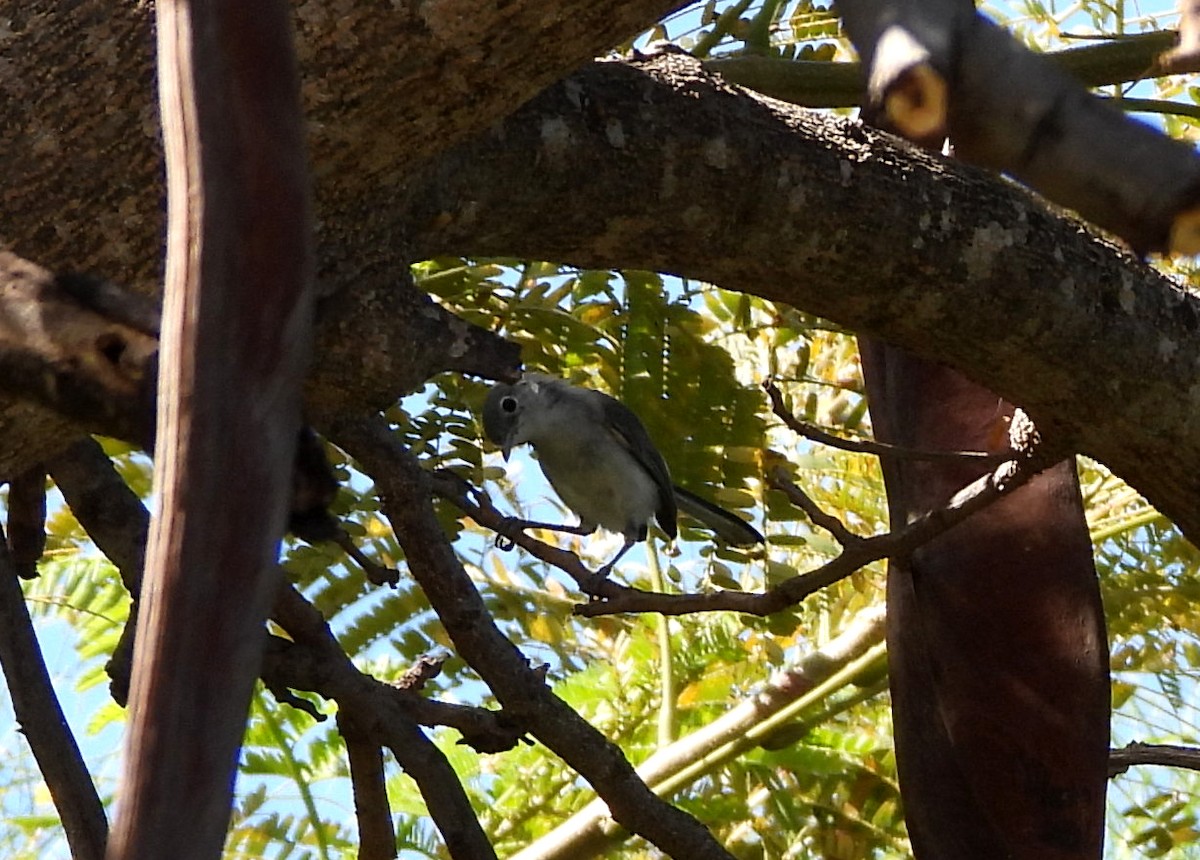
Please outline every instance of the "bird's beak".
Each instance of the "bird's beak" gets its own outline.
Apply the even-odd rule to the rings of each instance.
[[[512,450],[514,446],[513,440],[514,432],[509,432],[505,437],[505,438],[501,445],[501,449],[504,460],[508,462]]]

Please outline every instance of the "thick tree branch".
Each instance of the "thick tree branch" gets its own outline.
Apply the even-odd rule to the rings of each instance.
[[[356,3],[334,7],[297,1],[292,4],[311,159],[316,177],[321,279],[325,296],[360,279],[394,279],[407,262],[396,242],[398,219],[379,204],[416,162],[494,122],[558,78],[685,4],[682,0],[619,0],[599,5],[585,0],[519,0],[490,8],[459,0],[406,0],[386,4]],[[153,4],[138,2],[31,0],[14,19],[5,44],[9,88],[0,125],[0,152],[5,159],[4,208],[16,216],[6,222],[5,238],[20,253],[57,269],[67,267],[106,272],[123,282],[154,290],[161,273],[161,149],[154,97]],[[408,109],[394,109],[400,97]]]
[[[0,362],[6,391],[41,403],[85,427],[86,426],[147,445],[153,434],[152,408],[156,378],[157,332],[130,325],[123,310],[149,303],[137,295],[127,295],[129,304],[123,309],[116,308],[113,301],[99,299],[112,291],[100,281],[68,275],[57,275],[6,250],[0,249]]]
[[[419,582],[463,658],[480,674],[505,709],[535,737],[589,781],[610,808],[615,819],[630,831],[642,836],[671,856],[728,860],[728,855],[701,823],[656,797],[639,778],[620,751],[549,690],[543,672],[532,668],[522,653],[495,626],[474,586],[445,539],[430,504],[432,483],[410,454],[397,444],[383,419],[348,421],[331,430],[330,437],[364,467],[380,491],[384,509],[405,552],[411,573]]]
[[[1195,474],[1200,474],[1200,423],[1193,421],[1200,395],[1200,301],[1066,218],[1053,214],[1014,186],[917,150],[852,122],[823,118],[730,88],[678,55],[643,63],[598,63],[548,91],[490,133],[432,163],[399,201],[419,227],[416,249],[424,257],[441,253],[521,255],[597,268],[624,267],[674,272],[797,306],[951,366],[1026,409],[1055,446],[1093,455],[1127,480],[1195,539],[1200,539]],[[654,193],[630,194],[628,188],[654,189]]]
[[[391,820],[391,811],[388,803],[382,751],[378,743],[359,730],[351,716],[338,712],[338,726],[346,744],[359,837],[358,860],[391,860],[396,857],[395,833]]]
[[[9,691],[16,720],[33,753],[59,815],[74,860],[103,860],[108,835],[108,825],[104,809],[85,762],[60,706],[41,652],[15,569],[4,542],[0,537],[0,663]]]
[[[447,0],[432,3],[409,0],[396,4],[349,4],[334,11],[319,3],[294,3],[311,156],[316,182],[320,294],[324,296],[317,362],[307,390],[311,416],[367,407],[381,408],[443,369],[499,373],[516,365],[513,346],[459,321],[410,287],[402,214],[391,209],[391,189],[416,160],[495,121],[558,77],[684,4],[678,0],[628,0],[600,5],[582,0],[524,0],[489,8]],[[6,212],[5,239],[14,250],[57,271],[68,268],[99,272],[147,293],[156,292],[161,278],[162,159],[153,84],[153,3],[34,0],[14,16],[5,43],[7,97],[0,108],[0,149],[6,168],[1,198]],[[58,453],[75,438],[70,427],[46,410],[0,400],[0,476],[10,476]],[[394,109],[400,98],[412,109]]]
[[[413,725],[450,726],[462,732],[464,742],[483,752],[496,752],[513,747],[523,733],[507,715],[482,709],[427,700],[418,695],[419,684],[410,682],[400,685],[385,684],[358,671],[337,642],[321,613],[285,580],[282,574],[271,617],[295,640],[267,650],[262,676],[269,687],[310,691],[338,701],[340,710],[353,716],[371,741],[391,746],[401,765],[415,777],[422,792],[444,789],[448,764],[423,747],[430,744]],[[70,508],[95,542],[119,568],[125,585],[136,596],[140,591],[141,566],[150,516],[134,493],[125,484],[96,443],[89,440],[55,462],[51,468]],[[466,816],[470,808],[459,790],[448,793],[443,800],[429,799],[430,810],[438,806],[443,822],[474,847],[487,845]],[[404,736],[425,751],[412,752],[399,742]],[[115,687],[122,687],[121,668],[110,669]],[[132,637],[122,636],[127,648]]]
[[[261,627],[271,602],[276,553],[288,517],[300,417],[301,388],[312,339],[313,285],[310,194],[296,58],[285,0],[257,3],[252,9],[230,0],[160,0],[157,6],[159,92],[167,161],[169,224],[154,476],[159,502],[146,555],[145,591],[139,608],[120,808],[109,849],[112,860],[166,857],[205,859],[219,854],[228,827],[237,757],[262,650]],[[237,475],[238,491],[230,494],[228,481]]]

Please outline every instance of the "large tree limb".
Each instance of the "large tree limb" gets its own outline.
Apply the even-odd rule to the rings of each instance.
[[[1049,468],[1009,498],[909,554],[888,559],[888,646],[897,766],[913,851],[923,858],[1038,856],[1077,860],[1096,857],[1102,845],[1110,692],[1103,610],[1073,457]],[[901,348],[862,337],[859,352],[876,436],[909,447],[994,449],[1006,430],[1018,440],[1030,429],[1011,404],[952,369],[929,363]],[[945,47],[936,35],[921,44],[901,26],[890,23],[871,45],[871,92],[864,118],[938,151],[945,139],[947,99],[953,114],[971,94],[955,86],[967,75],[912,58],[910,48]],[[940,504],[945,495],[979,470],[973,463],[888,457],[882,460],[891,523],[906,522]],[[976,15],[971,0],[931,0],[924,9],[941,25]],[[901,15],[913,9],[903,1],[849,0],[842,14],[889,8]],[[1061,88],[1090,108],[1095,101],[1062,79]],[[1125,118],[1111,114],[1107,121],[1126,134]],[[1172,144],[1143,128],[1144,134],[1162,148]],[[1010,42],[1005,45],[1024,59],[1028,53]],[[983,95],[991,96],[1000,83],[997,79]]]
[[[418,254],[514,254],[599,268],[616,266],[678,273],[794,305],[957,368],[1027,410],[1053,446],[1091,454],[1125,478],[1194,538],[1200,538],[1195,476],[1200,470],[1200,424],[1194,421],[1200,394],[1200,301],[1071,220],[1052,213],[1021,190],[848,121],[830,120],[729,87],[686,58],[672,55],[645,62],[595,64],[548,91],[488,134],[432,162],[397,202],[414,216]]]
[[[163,0],[158,5],[159,90],[167,159],[169,222],[154,486],[160,503],[152,524],[135,649],[120,808],[109,849],[111,860],[169,857],[202,859],[219,855],[229,823],[234,775],[252,689],[261,664],[263,624],[276,586],[275,561],[292,498],[292,473],[301,421],[301,389],[312,340],[313,285],[310,194],[296,62],[287,5],[279,0],[244,7],[236,0]],[[238,491],[230,493],[229,478],[238,475]]]
[[[600,5],[584,0],[517,0],[493,8],[459,0],[402,0],[393,4],[295,2],[293,12],[311,159],[316,179],[322,294],[327,294],[405,257],[396,242],[395,218],[379,207],[379,189],[392,186],[420,160],[494,122],[553,81],[684,4],[683,0],[620,0]],[[153,4],[136,0],[114,3],[103,0],[33,0],[13,12],[2,50],[5,68],[0,147],[6,167],[0,202],[5,218],[3,235],[18,253],[58,270],[69,267],[106,273],[118,281],[156,291],[161,271],[161,147],[154,93]],[[395,109],[401,94],[407,109]]]
[[[1026,408],[1053,442],[1092,454],[1120,473],[1193,536],[1200,532],[1192,476],[1200,465],[1200,432],[1193,423],[1200,304],[1164,278],[1003,183],[896,144],[888,137],[740,93],[698,73],[683,57],[646,65],[599,64],[552,89],[492,133],[437,159],[397,201],[397,210],[412,205],[420,256],[445,252],[521,254],[597,266],[628,266],[675,271],[794,304],[955,366]],[[627,187],[659,188],[659,194],[628,195]],[[871,255],[850,240],[872,236]],[[593,202],[586,209],[573,204],[582,194]],[[696,176],[681,182],[685,167]]]
[[[554,16],[532,1],[504,6],[505,26],[487,16],[501,10],[473,9],[480,32],[507,34],[493,48],[489,64],[436,40],[416,38],[400,47],[403,34],[427,33],[415,1],[394,8],[362,3],[329,15],[320,4],[304,4],[299,37],[306,89],[317,191],[318,245],[322,293],[339,293],[323,307],[316,372],[307,389],[313,409],[335,414],[351,399],[378,404],[454,363],[479,368],[469,348],[482,342],[455,335],[450,317],[406,286],[403,269],[412,255],[397,240],[407,220],[390,184],[404,175],[390,141],[410,139],[415,152],[443,146],[489,124],[553,78],[678,5],[664,0],[625,0],[599,9],[583,0],[556,0]],[[53,268],[85,268],[148,291],[157,288],[161,226],[160,158],[152,96],[152,40],[146,4],[37,0],[14,18],[3,56],[11,71],[5,79],[13,97],[3,101],[0,145],[7,171],[0,201],[8,213],[3,232],[16,250]],[[51,412],[10,401],[0,404],[0,472],[11,475],[61,450],[73,437],[71,428]],[[471,99],[441,85],[428,97],[432,118],[370,106],[376,99],[388,106],[431,68],[462,82]],[[819,161],[808,175],[817,186],[841,181],[837,156]],[[819,274],[853,284],[864,267],[837,270],[845,255],[831,254]],[[916,225],[905,202],[883,235],[902,239],[897,228]],[[816,230],[826,217],[817,204],[801,213]],[[474,192],[496,182],[476,167]],[[349,61],[366,78],[360,87],[344,65]],[[898,174],[887,183],[903,194],[907,184]],[[624,195],[631,202],[644,202],[631,183]],[[854,179],[859,191],[870,178],[860,168]],[[545,212],[546,204],[536,199],[524,212]],[[898,168],[905,159],[890,152],[887,163]],[[521,189],[536,198],[539,182]],[[865,203],[886,189],[861,194]],[[606,253],[604,265],[623,262]],[[879,215],[892,204],[875,203]],[[811,202],[830,197],[824,189]]]
[[[0,247],[0,374],[6,393],[23,397],[16,414],[23,423],[6,439],[16,447],[0,449],[0,476],[37,462],[39,455],[51,460],[84,431],[102,433],[150,448],[153,437],[159,339],[158,302],[96,277],[51,271]],[[308,380],[307,397],[312,415],[384,407],[437,371],[450,369],[496,376],[518,363],[519,347],[479,327],[462,322],[415,289],[407,270],[385,283],[357,284],[353,298],[328,298],[318,332],[323,358]],[[23,418],[49,416],[53,426],[46,439],[36,435],[46,421]],[[31,439],[29,447],[15,446],[18,439]],[[370,358],[363,357],[363,344],[371,345]],[[361,340],[348,340],[346,332],[354,332]]]
[[[320,359],[306,391],[312,414],[338,414],[352,403],[380,407],[442,370],[475,370],[515,360],[502,342],[456,320],[411,287],[406,268],[412,260],[401,238],[403,217],[388,205],[389,191],[417,160],[494,122],[563,74],[684,4],[679,0],[631,0],[602,4],[579,0],[524,0],[493,7],[455,1],[343,4],[337,7],[296,0],[294,10],[313,173],[316,181],[317,272],[323,303],[316,347]],[[36,0],[13,12],[0,53],[5,97],[0,104],[0,151],[6,167],[0,194],[4,239],[15,252],[55,270],[93,271],[146,293],[158,292],[162,267],[162,158],[154,91],[152,3]],[[0,400],[0,475],[13,475],[62,451],[78,435],[54,413],[12,399]],[[394,109],[401,95],[408,109]]]

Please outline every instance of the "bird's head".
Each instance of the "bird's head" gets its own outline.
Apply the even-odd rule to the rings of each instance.
[[[500,446],[505,460],[509,458],[512,449],[526,440],[521,436],[521,420],[523,403],[518,385],[500,383],[493,387],[486,398],[483,411],[483,424],[485,433],[489,440]]]

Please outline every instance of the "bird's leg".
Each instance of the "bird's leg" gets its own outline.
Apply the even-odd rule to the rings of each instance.
[[[511,549],[514,544],[511,536],[515,533],[529,529],[541,529],[579,535],[587,535],[595,531],[595,527],[584,523],[576,525],[552,524],[526,520],[515,517],[505,517],[497,530],[497,537],[496,544],[502,550]]]
[[[618,561],[626,554],[636,541],[626,538],[623,546],[613,558],[602,567],[593,573],[593,577],[597,579],[602,579],[606,578]]]
[[[378,564],[368,557],[358,548],[345,530],[339,526],[332,540],[338,545],[355,561],[360,565],[371,583],[375,585],[388,585],[396,589],[399,579],[399,572],[395,569],[386,567]]]
[[[596,527],[581,523],[576,525],[560,524],[554,524],[525,520],[515,517],[506,517],[503,522],[501,528],[504,532],[521,531],[532,529],[540,529],[578,535],[590,535]]]

